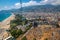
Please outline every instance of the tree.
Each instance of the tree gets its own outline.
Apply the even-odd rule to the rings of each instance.
[[[27,40],[26,36],[21,39],[22,40]]]
[[[22,21],[23,16],[19,14],[16,14],[15,17],[16,20],[21,21]]]
[[[11,35],[15,38],[19,37],[22,33],[23,35],[23,31],[20,29],[17,30],[13,29],[14,30],[10,30]]]
[[[32,23],[30,23],[29,27],[32,27]]]
[[[33,38],[33,40],[36,40],[36,38]]]
[[[48,40],[46,37],[45,40]]]
[[[34,27],[34,28],[38,26],[38,23],[36,22],[35,21],[33,25]]]
[[[15,38],[16,38],[16,31],[18,30],[10,30],[11,35]]]
[[[59,28],[60,27],[59,24],[56,24],[56,27]]]
[[[24,33],[23,32],[20,28],[19,30],[17,30],[16,34],[20,35]]]

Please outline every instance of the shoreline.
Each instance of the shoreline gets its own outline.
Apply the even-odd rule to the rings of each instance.
[[[4,20],[0,22],[5,22],[6,21],[13,16],[15,15],[13,14],[12,14]]]
[[[13,15],[11,14],[10,16],[5,19],[2,21],[0,22],[3,22],[7,20],[9,19],[7,18],[9,18]]]
[[[10,26],[10,21],[14,19],[15,17],[16,16],[12,13],[10,16],[1,22],[0,23],[0,28],[3,28],[8,29]]]
[[[4,39],[3,40],[8,37],[11,35],[6,31],[6,30],[10,28],[10,21],[14,19],[15,19],[15,15],[13,14],[11,14],[11,15],[1,22],[0,23],[0,31],[2,29],[1,33],[0,34],[0,38]]]

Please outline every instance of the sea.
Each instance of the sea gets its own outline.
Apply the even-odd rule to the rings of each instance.
[[[9,12],[0,12],[0,22],[1,22],[10,16],[12,14]]]

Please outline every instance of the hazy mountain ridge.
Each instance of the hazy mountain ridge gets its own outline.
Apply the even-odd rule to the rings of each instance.
[[[55,6],[53,5],[36,5],[38,6],[33,6],[23,7],[19,9],[15,10],[12,11],[15,12],[13,11],[18,12],[22,12],[20,11],[25,12],[55,12],[53,13],[58,12],[60,12],[60,5]]]
[[[39,6],[34,6],[24,7],[22,10],[25,12],[60,12],[60,5],[56,6],[50,5],[37,5]]]
[[[19,12],[17,13],[22,12],[60,12],[60,5],[55,6],[53,5],[36,5],[38,6],[33,6],[23,7],[18,9],[6,10],[0,11],[1,12]]]

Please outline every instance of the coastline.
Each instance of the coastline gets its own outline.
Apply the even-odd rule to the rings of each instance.
[[[10,20],[13,16],[14,18],[14,14],[11,14],[9,17],[2,21],[2,23],[3,23]]]
[[[0,28],[3,28],[8,29],[10,26],[10,21],[14,19],[15,17],[16,16],[12,13],[10,16],[1,22],[0,23]]]

